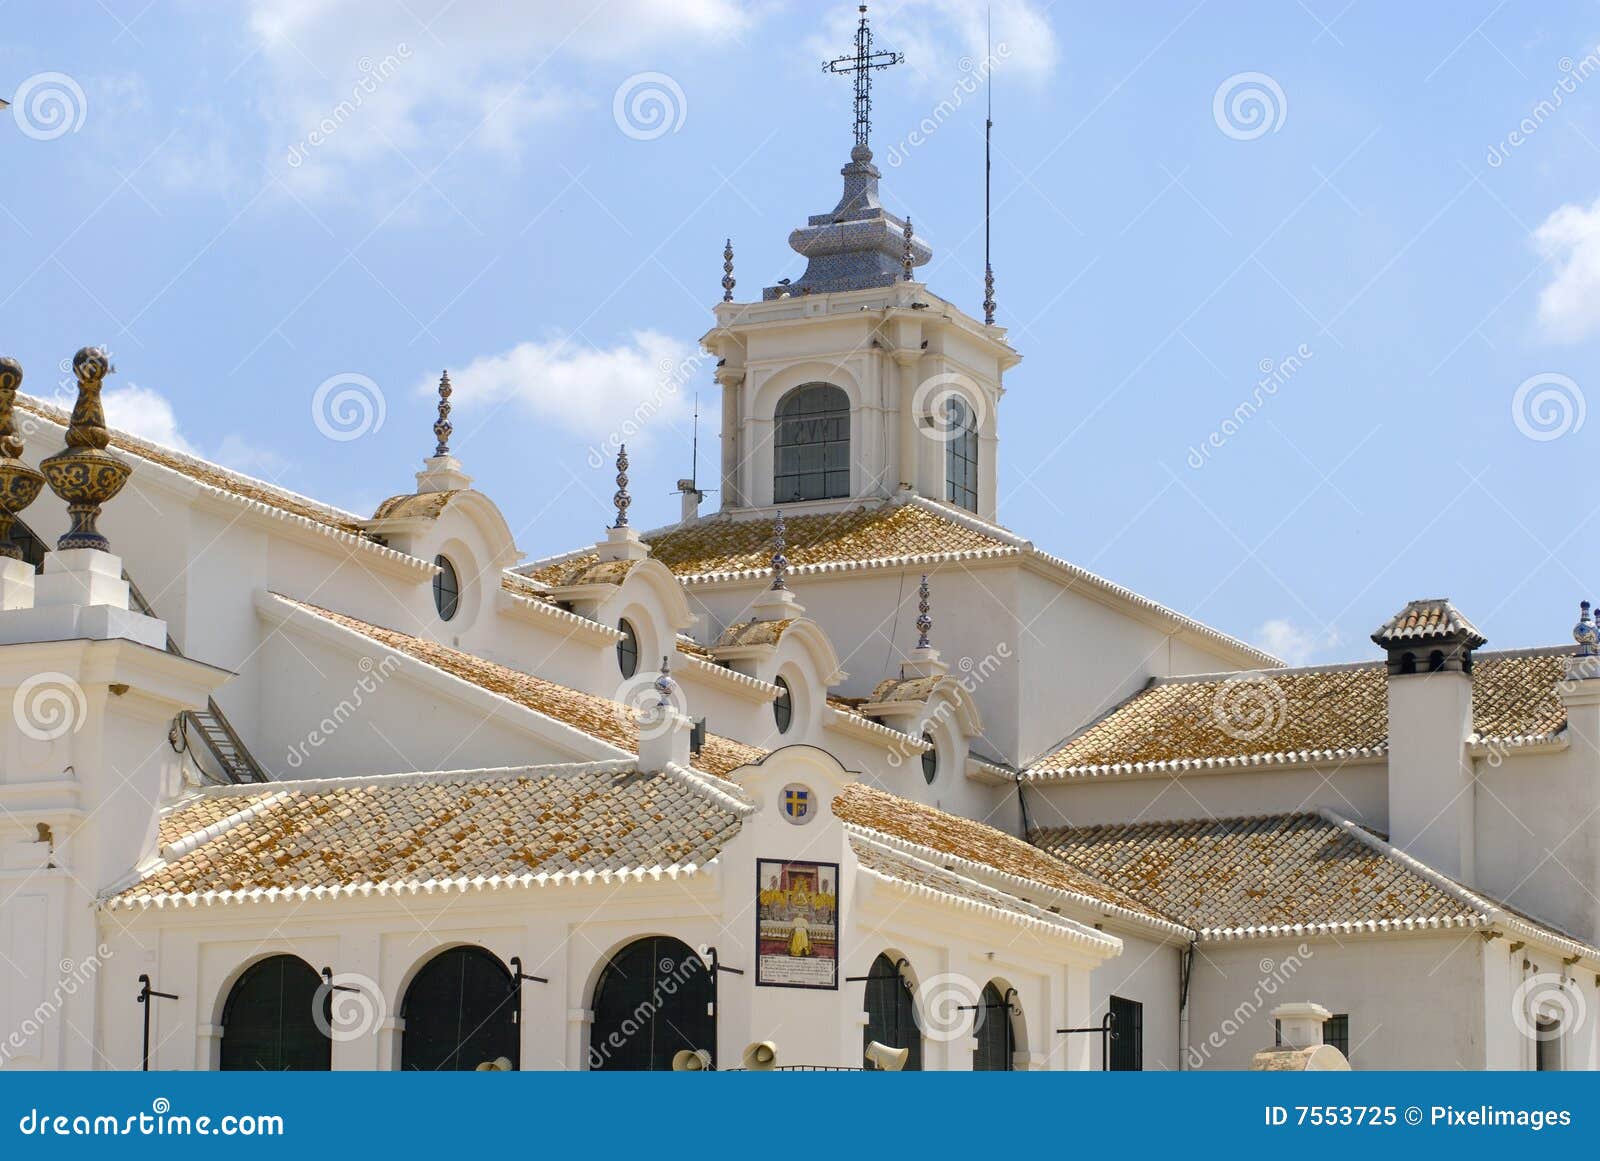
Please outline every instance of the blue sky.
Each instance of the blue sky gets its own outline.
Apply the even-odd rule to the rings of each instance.
[[[1410,597],[1450,595],[1499,648],[1563,641],[1580,597],[1596,595],[1595,447],[1585,392],[1600,390],[1600,9],[1595,4],[1157,3],[1133,6],[996,2],[995,256],[1001,319],[1023,355],[1001,409],[1001,518],[1045,548],[1300,662],[1370,657],[1367,633]],[[0,90],[17,101],[1,128],[8,164],[0,205],[6,277],[1,347],[24,362],[29,391],[55,394],[63,360],[86,342],[109,346],[118,368],[114,419],[321,499],[363,511],[402,489],[432,446],[430,384],[447,365],[457,377],[455,450],[536,556],[593,541],[607,519],[612,482],[592,453],[692,350],[718,297],[722,239],[734,237],[740,298],[803,268],[785,244],[789,229],[833,204],[850,142],[849,84],[817,66],[848,47],[853,5],[614,0],[609,4],[262,0],[241,4],[10,1],[0,51]],[[874,134],[887,202],[935,247],[925,280],[974,314],[980,309],[982,110],[967,80],[984,56],[981,3],[909,0],[872,7],[879,46],[905,51],[907,63],[878,77]],[[713,478],[716,402],[708,366],[695,366],[686,385],[632,440],[636,525],[675,519],[673,481],[688,469],[690,393],[702,390],[703,479]],[[383,423],[351,412],[356,438],[314,408],[329,379],[382,399]]]

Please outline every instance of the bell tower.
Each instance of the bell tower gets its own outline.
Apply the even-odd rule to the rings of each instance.
[[[929,290],[915,275],[934,255],[909,221],[883,208],[870,142],[871,74],[901,61],[900,54],[874,50],[864,4],[852,54],[825,63],[824,70],[853,77],[855,95],[854,139],[839,201],[828,213],[813,215],[789,236],[789,246],[807,261],[802,276],[765,287],[759,301],[734,302],[731,247],[724,252],[724,296],[702,345],[718,359],[716,378],[722,390],[721,489],[724,510],[792,506],[824,511],[909,492],[962,508],[988,521],[996,520],[997,421],[1003,373],[1020,361],[1002,328],[979,320]]]

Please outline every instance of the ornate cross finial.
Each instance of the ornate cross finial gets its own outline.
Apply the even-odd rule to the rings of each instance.
[[[985,325],[993,325],[995,320],[994,277],[992,267],[986,263],[986,269],[984,282],[985,288],[985,296],[983,303]]]
[[[855,119],[854,126],[855,147],[863,149],[868,148],[870,131],[871,87],[871,72],[904,62],[904,53],[872,50],[872,34],[868,23],[866,4],[860,4],[860,19],[855,35],[855,52],[823,63],[823,71],[835,74],[853,74]]]
[[[916,646],[919,651],[931,648],[929,637],[933,624],[930,614],[931,605],[929,579],[927,574],[922,574],[919,590],[919,615],[916,622],[919,633],[919,638]]]
[[[903,267],[902,280],[908,282],[912,280],[913,274],[913,228],[911,220],[908,215],[904,223],[903,236],[902,267]]]
[[[671,675],[668,655],[663,655],[659,675],[653,683],[658,695],[656,706],[657,710],[671,707],[675,683]]]
[[[723,302],[729,302],[733,301],[733,292],[736,282],[733,276],[734,267],[733,262],[734,255],[731,243],[731,238],[726,240],[723,255],[723,268],[724,272],[721,284],[723,291]]]
[[[616,461],[617,474],[615,478],[618,488],[614,496],[617,517],[614,527],[625,529],[628,525],[628,509],[631,504],[631,496],[627,489],[629,480],[627,472],[629,465],[625,444],[620,446]]]
[[[449,421],[451,406],[449,401],[452,391],[448,370],[442,373],[438,388],[439,401],[438,406],[438,416],[433,426],[437,442],[435,457],[443,457],[450,455],[449,441],[453,428]]]
[[[1574,656],[1583,657],[1592,657],[1597,655],[1597,638],[1600,638],[1600,633],[1591,615],[1591,603],[1587,600],[1583,600],[1580,605],[1580,619],[1572,633],[1578,647]]]
[[[774,551],[771,561],[772,582],[771,591],[783,591],[787,589],[786,576],[789,562],[785,554],[786,548],[786,520],[784,514],[780,512],[774,524],[773,532],[774,542]]]

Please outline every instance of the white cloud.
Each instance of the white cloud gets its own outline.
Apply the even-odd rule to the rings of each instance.
[[[521,343],[501,355],[480,356],[459,371],[451,370],[457,437],[467,436],[477,424],[490,422],[492,407],[508,402],[596,446],[618,441],[646,445],[655,433],[688,416],[690,409],[686,385],[704,380],[709,359],[698,348],[653,331],[637,331],[623,344],[600,350],[575,337]],[[418,394],[432,395],[437,383],[431,376],[418,388]]]
[[[370,167],[389,166],[413,183],[447,154],[516,155],[528,138],[528,127],[604,98],[636,65],[639,52],[703,44],[740,33],[752,18],[733,0],[614,0],[603,7],[573,4],[568,0],[523,0],[513,7],[496,0],[415,0],[408,4],[373,4],[347,0],[253,0],[248,25],[268,78],[265,106],[274,129],[268,166],[300,196],[340,193],[353,198],[370,196],[370,187],[351,183],[352,175]],[[559,67],[565,57],[589,63],[588,76],[605,83],[587,86]]]
[[[269,478],[281,472],[287,463],[278,453],[257,446],[238,434],[229,434],[220,443],[214,454],[207,454],[189,440],[181,431],[176,413],[170,401],[157,391],[133,383],[106,388],[102,395],[108,425],[153,443],[193,456],[203,458],[240,472]],[[65,406],[72,406],[69,397]]]
[[[1320,630],[1305,629],[1284,618],[1275,618],[1264,622],[1253,634],[1254,644],[1270,653],[1282,658],[1291,666],[1307,665],[1316,654],[1339,644],[1340,640],[1337,631],[1331,628]]]
[[[1600,198],[1587,207],[1575,203],[1561,206],[1534,231],[1533,240],[1539,252],[1557,261],[1555,276],[1539,293],[1538,318],[1547,335],[1561,341],[1578,341],[1600,330]]]
[[[125,386],[106,387],[102,396],[108,424],[145,440],[192,455],[199,455],[198,450],[180,433],[176,415],[170,401],[158,392],[133,384]]]

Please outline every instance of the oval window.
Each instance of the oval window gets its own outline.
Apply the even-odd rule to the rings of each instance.
[[[451,621],[458,611],[460,591],[458,574],[452,562],[445,555],[437,555],[434,561],[439,570],[433,579],[433,592],[436,609],[442,620]]]
[[[623,635],[616,645],[617,657],[620,672],[624,679],[632,678],[638,670],[639,644],[635,629],[629,621],[625,619],[619,622],[618,629]]]
[[[776,726],[780,733],[786,733],[792,723],[793,713],[793,703],[791,687],[783,677],[777,677],[774,683],[778,686],[780,693],[773,703],[773,709]]]
[[[926,733],[922,735],[922,740],[931,747],[921,755],[921,764],[925,780],[929,785],[934,782],[938,774],[939,760],[937,751],[932,737]]]

